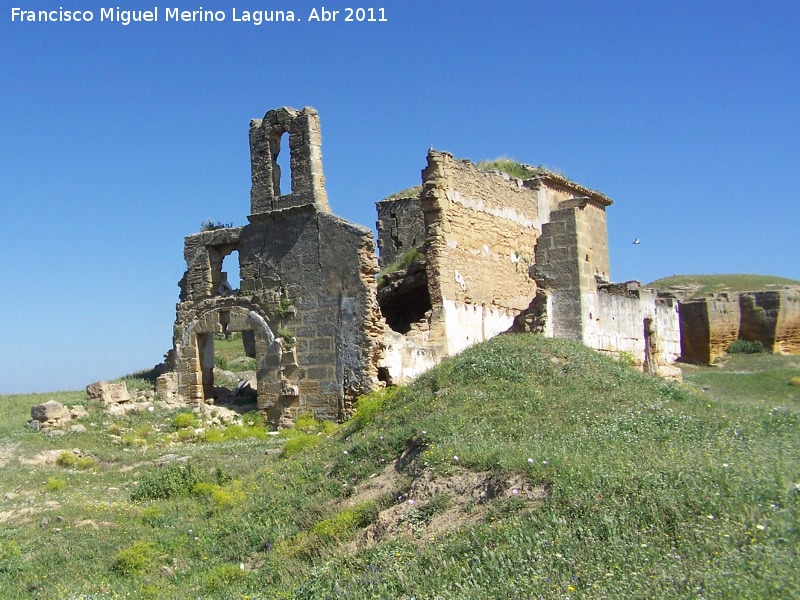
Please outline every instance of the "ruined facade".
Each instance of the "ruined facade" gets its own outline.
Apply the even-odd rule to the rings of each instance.
[[[250,136],[252,186],[247,226],[213,228],[185,237],[186,272],[181,280],[169,379],[175,396],[193,403],[209,401],[226,393],[214,381],[214,343],[218,337],[241,331],[246,353],[255,359],[257,371],[253,386],[259,408],[275,423],[286,423],[301,413],[312,413],[316,418],[343,420],[351,414],[354,398],[382,384],[404,382],[461,350],[508,330],[526,329],[577,340],[601,351],[628,352],[643,370],[666,375],[679,350],[677,303],[631,285],[610,285],[606,219],[609,198],[544,169],[534,169],[524,181],[496,171],[484,171],[447,153],[430,150],[419,190],[377,203],[381,265],[397,267],[376,280],[378,268],[371,231],[333,216],[328,205],[321,160],[319,119],[315,110],[280,108],[251,123]],[[231,254],[238,251],[240,287],[233,290],[222,263]],[[278,154],[290,152],[291,190],[282,190]]]
[[[681,351],[677,301],[657,297],[655,292],[640,290],[637,285],[610,286],[606,210],[613,202],[605,196],[544,169],[531,169],[532,176],[524,181],[499,172],[483,171],[468,161],[457,160],[447,153],[431,151],[422,178],[422,189],[418,198],[391,198],[378,203],[378,232],[383,264],[393,261],[412,245],[424,252],[424,265],[413,265],[398,275],[384,277],[378,298],[382,311],[393,331],[386,334],[386,362],[392,381],[404,381],[449,355],[507,330],[533,330],[554,337],[572,338],[600,351],[629,354],[634,364],[646,371],[669,377],[680,376],[673,363]],[[426,307],[425,313],[409,311],[408,306]],[[390,249],[390,260],[383,260],[383,249]],[[420,240],[420,222],[425,236]]]
[[[180,284],[181,289],[174,334],[174,362],[178,394],[193,403],[217,396],[214,381],[214,335],[240,331],[257,365],[257,403],[274,423],[305,411],[323,419],[345,419],[351,411],[354,398],[375,387],[383,326],[375,298],[375,276],[377,269],[372,232],[333,215],[328,205],[321,162],[319,118],[315,110],[280,109],[269,111],[263,119],[251,121],[250,138],[252,181],[248,226],[215,229],[188,236],[185,240],[186,272]],[[232,290],[222,269],[223,258],[236,250],[239,255],[241,288]],[[281,178],[277,158],[281,150],[290,152],[291,190],[280,190]]]

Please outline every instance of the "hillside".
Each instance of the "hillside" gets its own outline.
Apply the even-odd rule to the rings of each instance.
[[[653,288],[661,291],[670,290],[684,293],[686,299],[697,298],[713,293],[724,292],[740,292],[779,289],[785,286],[800,286],[800,281],[785,278],[766,275],[740,274],[719,274],[717,275],[676,275],[656,280],[646,285],[647,288]]]
[[[268,436],[251,415],[247,424],[223,431],[194,422],[186,413],[146,413],[113,419],[90,406],[89,432],[51,438],[24,428],[30,405],[51,396],[68,403],[81,401],[82,393],[0,397],[0,521],[0,586],[4,598],[528,598],[729,598],[800,597],[797,549],[800,545],[800,387],[788,384],[800,371],[797,358],[765,356],[753,369],[739,356],[731,369],[687,369],[687,386],[668,385],[573,343],[527,335],[497,337],[441,364],[407,387],[376,393],[359,400],[357,417],[338,428],[303,418],[295,431]],[[62,459],[64,449],[74,449],[84,465]]]

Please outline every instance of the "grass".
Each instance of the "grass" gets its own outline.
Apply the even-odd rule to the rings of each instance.
[[[388,282],[386,278],[387,275],[398,271],[404,271],[414,264],[424,261],[427,256],[417,248],[412,248],[403,254],[403,256],[397,261],[381,269],[377,277],[378,279],[378,288],[385,286]]]
[[[506,157],[498,157],[497,159],[482,161],[476,164],[477,168],[484,171],[500,171],[519,179],[528,179],[545,171],[543,167],[534,167],[527,165]]]
[[[740,274],[720,274],[716,275],[677,275],[660,279],[649,283],[645,287],[661,290],[675,286],[691,288],[687,298],[698,298],[712,293],[727,292],[737,292],[779,289],[785,286],[800,286],[800,281],[785,278],[766,275]]]
[[[0,531],[0,587],[5,598],[141,597],[144,589],[155,598],[567,598],[790,598],[800,596],[797,549],[800,545],[800,387],[789,382],[800,375],[799,359],[765,354],[729,356],[719,367],[684,367],[686,386],[668,385],[567,341],[524,335],[498,337],[443,363],[407,387],[361,399],[355,418],[333,431],[301,416],[294,434],[157,448],[150,435],[142,449],[112,443],[106,429],[113,422],[89,407],[98,428],[56,440],[24,427],[32,396],[0,398],[0,446],[15,448],[0,472],[0,487],[20,496],[0,499],[0,514],[7,515]],[[404,482],[425,473],[437,484],[464,473],[489,473],[493,481],[516,476],[548,491],[538,506],[504,499],[486,500],[485,518],[472,519],[482,504],[477,501],[449,528],[432,535],[426,528],[454,507],[439,496],[403,514],[414,535],[390,535],[369,545],[361,542],[364,529],[403,504],[395,495],[362,502],[356,492],[400,456],[409,457]],[[201,491],[135,501],[134,496],[156,469],[150,461],[168,452],[186,456]],[[42,451],[74,449],[97,458],[98,467],[90,471],[21,463]],[[147,413],[115,420],[124,429],[170,427],[175,413],[160,416]],[[271,450],[296,434],[313,436],[317,443],[284,458]],[[52,477],[66,481],[64,488],[45,492],[41,483]],[[39,527],[41,517],[48,516],[52,525]]]
[[[252,371],[256,371],[256,364],[255,359],[246,356],[241,333],[235,332],[225,339],[214,339],[214,353],[216,366],[222,369],[235,372]]]
[[[409,187],[392,194],[383,200],[395,200],[405,198],[411,198],[418,197],[422,191],[422,185],[418,185]]]

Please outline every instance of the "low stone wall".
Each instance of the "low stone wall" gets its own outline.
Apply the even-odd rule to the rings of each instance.
[[[583,303],[585,315],[583,333],[583,344],[600,351],[630,354],[635,365],[645,371],[667,378],[680,378],[680,372],[673,364],[680,354],[680,326],[677,301],[670,298],[659,298],[654,290],[633,290],[627,294],[614,293],[601,289],[594,293],[584,293]]]

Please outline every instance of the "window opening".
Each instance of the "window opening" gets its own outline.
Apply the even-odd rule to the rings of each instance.
[[[273,135],[270,139],[270,148],[272,156],[273,189],[273,193],[275,197],[292,193],[291,168],[291,154],[289,144],[289,133],[284,133],[280,135]]]
[[[230,295],[238,293],[240,286],[240,275],[239,254],[238,250],[234,250],[222,259],[220,283],[220,295]]]

